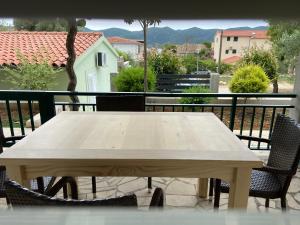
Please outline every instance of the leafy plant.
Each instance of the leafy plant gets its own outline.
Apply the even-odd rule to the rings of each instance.
[[[126,68],[120,71],[119,75],[115,77],[114,82],[118,91],[125,92],[143,92],[144,90],[144,69],[141,67],[133,67],[129,68]],[[148,83],[148,90],[153,91],[155,90],[156,81],[156,77],[154,73],[151,69],[148,69],[147,75]]]
[[[125,52],[118,50],[117,51],[117,52],[119,55],[120,56],[124,59],[125,62],[128,61],[132,63],[134,61],[132,55],[129,54]]]
[[[52,75],[60,71],[53,68],[53,66],[48,64],[47,58],[40,58],[36,55],[30,60],[23,55],[19,51],[16,56],[20,62],[19,66],[13,67],[4,67],[3,70],[8,73],[8,78],[7,76],[8,81],[22,89],[35,90],[48,90],[54,83],[55,76]]]
[[[182,66],[181,60],[177,55],[170,51],[164,51],[160,54],[156,53],[157,52],[152,52],[149,56],[149,64],[152,68],[156,74],[179,74],[181,71],[181,64]]]
[[[200,104],[209,103],[211,102],[213,98],[209,97],[184,97],[180,99],[180,103],[185,104]],[[210,93],[210,89],[206,87],[200,86],[196,86],[186,89],[183,90],[183,93]]]
[[[261,93],[266,92],[270,81],[268,77],[264,71],[260,66],[254,65],[246,65],[248,66],[243,66],[237,69],[233,75],[233,76],[229,84],[229,87],[232,92],[237,93]]]
[[[278,82],[277,84],[278,76],[277,72],[278,68],[278,63],[276,58],[273,52],[258,48],[253,48],[248,51],[246,51],[243,57],[240,61],[238,65],[238,66],[251,65],[253,64],[261,67],[267,75],[270,80],[272,81],[273,85],[273,91],[274,93],[278,93]]]

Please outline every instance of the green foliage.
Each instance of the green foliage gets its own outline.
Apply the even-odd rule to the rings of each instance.
[[[269,25],[268,34],[270,35],[274,50],[277,57],[280,61],[283,61],[286,66],[289,65],[295,65],[296,59],[299,56],[300,52],[300,24],[299,20],[280,21],[276,20],[269,20]]]
[[[182,58],[183,65],[186,69],[188,74],[189,74],[196,71],[197,69],[197,56],[193,55],[187,55]],[[200,60],[198,61],[198,65],[199,69],[206,69],[211,71],[212,72],[217,72],[217,64],[214,60],[210,59],[206,59],[204,60]],[[220,72],[220,74],[228,73],[231,72],[232,68],[232,66],[228,64],[221,63]]]
[[[170,51],[165,51],[160,54],[153,52],[149,55],[148,63],[153,69],[156,74],[179,74],[181,71],[181,67],[182,63],[180,58],[175,54]]]
[[[270,80],[276,80],[277,78],[278,63],[276,58],[274,54],[270,51],[267,51],[263,49],[253,48],[243,54],[245,55],[243,57],[240,61],[238,65],[241,66],[248,65],[252,65],[252,64],[260,66],[264,71],[266,73]]]
[[[118,75],[114,80],[117,90],[121,92],[140,92],[144,91],[144,69],[141,67],[132,67],[130,68],[126,68],[120,71]],[[148,70],[147,72],[148,90],[153,91],[155,90],[156,81],[156,77],[153,71],[149,69]]]
[[[211,97],[184,97],[180,99],[180,103],[185,104],[202,104],[209,103],[213,100],[212,99]],[[210,92],[209,88],[201,86],[196,86],[186,89],[183,90],[183,93],[210,93]]]
[[[201,44],[204,44],[209,50],[211,48],[211,44],[213,43],[206,41]]]
[[[237,69],[233,75],[233,76],[229,84],[229,87],[232,93],[261,93],[266,92],[270,81],[268,77],[264,71],[260,66],[254,65],[246,65],[248,66],[243,66]]]
[[[177,51],[177,46],[173,44],[165,44],[163,47],[163,51],[171,51],[172,53],[176,53]]]
[[[126,63],[126,61],[128,61],[132,63],[134,61],[131,55],[125,52],[118,50],[117,51],[118,55],[122,57]]]
[[[26,19],[20,18],[16,19],[16,17],[13,22],[15,29],[18,30],[38,31],[67,31],[68,25],[68,24],[67,20],[58,18],[54,19]],[[79,29],[85,27],[86,24],[84,19],[80,19],[78,20],[77,21],[77,25]]]
[[[60,71],[59,70],[55,70],[52,65],[48,65],[47,59],[40,60],[37,56],[30,61],[18,52],[17,56],[20,63],[17,67],[13,68],[9,67],[4,67],[3,69],[8,75],[8,81],[22,89],[31,90],[48,90],[50,86],[54,84],[55,76],[52,75]]]

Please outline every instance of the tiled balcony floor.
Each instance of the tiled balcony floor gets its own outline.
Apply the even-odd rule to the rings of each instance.
[[[160,187],[164,189],[165,193],[165,208],[171,209],[174,208],[193,208],[201,210],[213,210],[213,204],[211,201],[197,197],[197,179],[175,178],[153,178],[153,187]],[[147,184],[147,178],[125,177],[97,177],[97,198],[107,198],[125,194],[128,193],[133,192],[137,195],[139,207],[143,208],[149,205],[152,193],[148,193]],[[287,198],[288,207],[290,211],[300,210],[300,169],[292,181]],[[270,200],[270,208],[266,209],[264,206],[264,199],[249,197],[248,206],[249,211],[256,211],[263,212],[267,211],[272,212],[281,212],[280,207],[280,200]],[[93,197],[90,177],[78,177],[79,189],[79,198],[83,199],[87,198],[92,199]],[[220,209],[223,210],[227,209],[228,194],[221,194],[221,205]],[[6,207],[6,203],[4,199],[0,199],[0,207]]]

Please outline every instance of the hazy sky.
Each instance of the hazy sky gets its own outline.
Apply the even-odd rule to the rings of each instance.
[[[265,21],[261,20],[163,20],[158,27],[164,27],[168,26],[174,29],[187,29],[193,27],[197,27],[205,29],[210,29],[214,28],[225,29],[233,27],[250,26],[248,27],[264,26],[269,25]],[[87,20],[87,27],[94,30],[100,30],[108,28],[115,27],[121,28],[129,30],[141,30],[139,23],[135,23],[131,25],[126,24],[123,20]]]
[[[193,27],[197,27],[205,29],[210,29],[214,28],[225,29],[234,27],[249,26],[249,27],[264,26],[269,25],[265,21],[261,20],[163,20],[158,27],[164,27],[168,26],[174,29],[187,29]],[[131,25],[126,24],[123,20],[119,20],[97,19],[91,19],[87,21],[87,27],[94,30],[100,30],[114,27],[121,28],[134,31],[135,30],[141,30],[139,23],[135,23]],[[12,19],[5,19],[6,23],[12,24]]]

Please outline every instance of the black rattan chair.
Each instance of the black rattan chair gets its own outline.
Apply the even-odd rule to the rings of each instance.
[[[144,95],[140,94],[142,95],[132,95],[112,96],[97,96],[96,99],[96,107],[97,111],[124,111],[131,112],[129,111],[136,112],[144,112],[145,110],[145,99]],[[94,193],[96,193],[96,184],[95,177],[92,177],[93,194]],[[152,190],[152,178],[148,176],[148,188]]]
[[[27,189],[21,186],[17,183],[13,181],[8,180],[5,182],[5,186],[8,198],[11,203],[12,207],[40,206],[85,206],[89,207],[96,206],[104,206],[109,207],[113,206],[120,207],[126,206],[127,207],[137,207],[137,198],[135,194],[125,195],[125,196],[108,199],[96,200],[68,200],[57,198],[50,197],[55,195],[57,193],[53,192],[50,196],[34,192]],[[150,207],[162,207],[164,198],[163,192],[161,188],[156,188],[151,200]]]
[[[269,208],[269,199],[281,198],[281,206],[284,211],[286,208],[286,196],[292,177],[296,174],[300,157],[300,126],[295,121],[288,117],[283,115],[278,115],[275,123],[273,132],[270,140],[239,136],[242,139],[257,141],[263,141],[271,145],[270,153],[267,164],[262,168],[253,169],[251,176],[251,180],[249,196],[265,198],[265,206]],[[214,204],[215,208],[219,208],[220,192],[229,193],[229,184],[216,178],[214,182],[215,192],[215,199]]]

